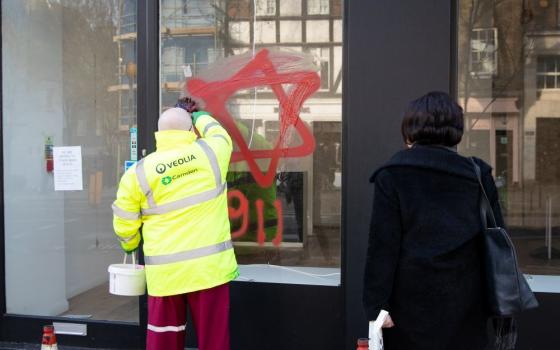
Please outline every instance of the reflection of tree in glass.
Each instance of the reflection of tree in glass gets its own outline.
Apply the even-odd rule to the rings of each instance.
[[[116,0],[110,1],[78,0],[79,1],[59,0],[50,2],[52,7],[59,6],[59,10],[62,11],[63,41],[64,112],[66,125],[65,144],[79,144],[88,150],[84,155],[85,175],[106,169],[120,169],[122,162],[128,156],[119,154],[128,148],[128,131],[119,130],[121,114],[128,107],[127,123],[135,123],[135,90],[131,83],[134,77],[129,77],[128,92],[123,94],[124,100],[119,101],[120,93],[110,91],[111,87],[120,86],[125,83],[126,75],[134,71],[136,52],[130,53],[125,63],[119,55],[119,51],[113,40],[118,31],[115,22],[121,12],[124,2]],[[110,185],[116,183],[119,174],[115,171],[115,176],[106,173],[106,184]]]

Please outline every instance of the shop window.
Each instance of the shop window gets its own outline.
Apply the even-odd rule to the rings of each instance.
[[[498,50],[497,28],[472,29],[471,48],[470,72],[473,76],[480,77],[489,77],[497,74]]]
[[[11,314],[54,317],[81,323],[93,320],[139,322],[139,302],[137,298],[109,295],[107,266],[123,261],[123,253],[113,232],[111,207],[126,161],[134,161],[137,154],[137,126],[136,103],[137,88],[136,15],[136,0],[57,1],[5,0],[1,2],[2,29],[3,99],[2,121],[3,125],[4,216],[6,311]],[[73,164],[67,173],[56,172],[62,164]]]
[[[215,18],[215,22],[205,25],[216,29],[207,37],[212,39],[198,45],[196,49],[208,52],[209,61],[206,67],[193,72],[194,77],[209,85],[226,86],[243,80],[236,75],[245,67],[256,69],[255,77],[244,77],[249,81],[259,81],[255,86],[242,86],[226,100],[224,106],[206,105],[219,121],[226,122],[235,144],[234,152],[227,177],[231,229],[238,261],[241,265],[241,280],[309,284],[339,285],[340,279],[341,237],[342,146],[341,142],[342,126],[341,74],[334,80],[332,70],[342,71],[341,35],[334,43],[329,37],[329,27],[341,27],[342,15],[327,19],[317,19],[306,24],[307,32],[302,34],[303,20],[292,19],[279,21],[255,20],[252,11],[253,1],[231,0],[216,3],[209,0],[200,3],[215,3],[214,12],[208,12],[208,18]],[[302,0],[280,1],[277,9],[277,1],[257,0],[255,8],[258,16],[301,16]],[[161,92],[162,109],[168,107],[185,91],[189,92],[189,78],[171,74]],[[161,71],[167,70],[166,51],[171,46],[185,49],[187,60],[195,36],[182,37],[171,32],[162,34],[161,47],[162,56]],[[298,100],[296,94],[301,74],[306,77],[305,89],[312,87],[307,98],[296,106],[285,104]],[[329,14],[329,1],[307,1],[309,12],[313,14]],[[273,85],[270,74],[285,74],[294,79]],[[338,93],[325,93],[333,89]],[[197,89],[203,95],[205,89]]]
[[[185,48],[181,47],[173,46],[164,48],[161,59],[162,63],[161,71],[162,73],[163,82],[169,82],[177,81],[183,77],[182,72],[182,67],[185,63]]]
[[[120,34],[136,33],[136,0],[125,0],[123,3],[122,12],[119,23],[120,25]]]
[[[526,7],[528,3],[511,0],[500,1],[482,0],[477,1],[459,0],[457,96],[465,115],[465,131],[459,150],[462,154],[480,157],[492,166],[503,212],[508,231],[517,250],[518,262],[523,272],[530,276],[529,282],[536,292],[552,292],[551,286],[560,283],[560,169],[558,139],[560,131],[560,50],[560,39],[553,30],[556,5],[549,1],[532,2],[532,11]],[[498,46],[498,32],[501,42]]]

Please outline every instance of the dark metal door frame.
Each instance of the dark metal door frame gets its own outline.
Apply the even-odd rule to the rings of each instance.
[[[344,164],[343,177],[348,180],[344,182],[343,211],[344,215],[343,238],[345,262],[343,266],[345,327],[345,350],[355,349],[357,337],[367,337],[367,322],[362,305],[362,281],[373,195],[373,186],[368,180],[373,171],[389,159],[395,152],[404,146],[400,136],[400,122],[402,113],[408,102],[430,90],[453,91],[453,80],[452,53],[455,39],[452,34],[455,23],[452,14],[454,1],[443,0],[405,1],[383,0],[374,1],[362,0],[350,0],[345,24],[347,28],[345,57],[346,63],[344,82]]]

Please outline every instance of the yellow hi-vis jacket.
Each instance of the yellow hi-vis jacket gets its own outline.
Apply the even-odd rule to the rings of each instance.
[[[114,217],[113,221],[114,229],[124,251],[131,251],[137,248],[141,238],[139,230],[142,225],[143,246],[148,293],[152,296],[169,296],[207,289],[229,282],[238,276],[238,269],[232,245],[228,214],[226,176],[232,149],[232,141],[224,128],[206,112],[198,112],[194,123],[202,138],[197,138],[194,132],[173,130],[156,132],[157,150],[126,171],[121,180],[113,208]]]

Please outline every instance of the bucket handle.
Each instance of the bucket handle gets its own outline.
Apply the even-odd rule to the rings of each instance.
[[[127,253],[126,251],[124,254],[123,264],[126,264],[128,254],[129,255],[133,256],[132,257],[132,264],[135,265],[136,265],[136,263],[135,252]]]

